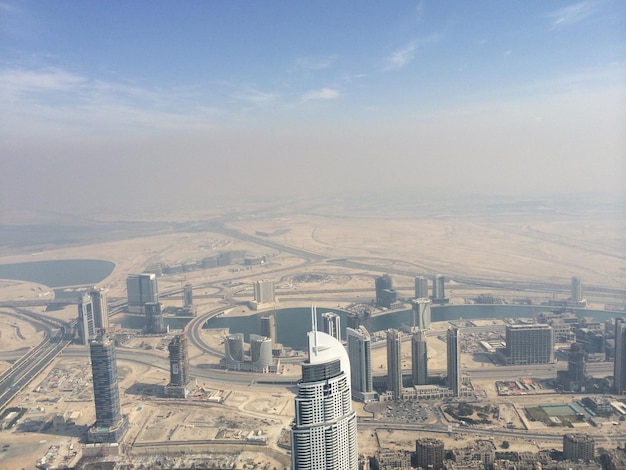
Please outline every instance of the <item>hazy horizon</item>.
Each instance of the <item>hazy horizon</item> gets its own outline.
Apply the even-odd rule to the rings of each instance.
[[[537,2],[397,2],[392,7],[377,2],[329,3],[157,2],[105,3],[9,1],[0,2],[0,109],[1,211],[57,211],[61,213],[171,211],[181,208],[223,206],[231,202],[287,200],[318,195],[337,197],[358,193],[412,192],[418,200],[445,193],[524,197],[589,193],[606,194],[625,200],[626,101],[626,12],[619,1]]]

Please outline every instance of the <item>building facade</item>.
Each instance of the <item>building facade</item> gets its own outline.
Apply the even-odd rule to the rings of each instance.
[[[250,334],[250,354],[252,371],[257,372],[269,372],[272,365],[273,365],[272,346],[272,342],[270,338],[254,334]]]
[[[108,302],[106,292],[102,289],[98,289],[94,288],[89,291],[89,295],[92,301],[94,318],[95,330],[103,329],[107,329],[110,327],[108,309]]]
[[[145,329],[147,333],[152,334],[159,334],[163,333],[167,331],[165,324],[162,310],[162,306],[160,302],[153,303],[149,302],[144,304],[145,316]]]
[[[347,328],[346,334],[347,338],[347,346],[351,369],[351,387],[352,397],[361,401],[369,401],[375,399],[376,395],[373,388],[371,357],[371,341],[370,334],[364,326],[360,326],[355,329]]]
[[[341,343],[331,336],[322,332],[317,332],[314,319],[313,331],[308,333],[308,360],[302,364],[302,378],[298,383],[298,393],[295,399],[295,419],[291,431],[291,440],[292,470],[325,470],[329,469],[346,470],[358,470],[357,427],[356,413],[352,410],[350,385],[351,381],[351,371],[348,355]]]
[[[78,303],[78,320],[76,326],[78,330],[78,337],[80,344],[86,345],[89,344],[90,339],[96,335],[96,328],[94,312],[94,307],[91,295],[86,294],[81,296]]]
[[[272,347],[275,347],[277,343],[276,322],[275,316],[273,314],[265,315],[261,318],[261,328],[260,335],[269,338],[272,342]]]
[[[424,330],[429,328],[431,323],[431,301],[426,298],[418,298],[412,300],[413,324],[413,328],[418,328]]]
[[[411,342],[412,348],[412,377],[413,385],[427,385],[428,381],[427,360],[428,362],[427,343],[427,338],[424,330],[419,330],[413,334]]]
[[[461,392],[460,356],[460,333],[457,327],[450,327],[447,332],[447,385],[452,391],[453,397],[459,397]]]
[[[445,295],[445,276],[439,274],[434,276],[432,280],[432,295],[431,297],[433,304],[445,304],[449,302],[449,299]]]
[[[432,438],[421,438],[416,440],[416,462],[418,468],[429,469],[439,469],[443,468],[445,454],[444,443],[440,440]]]
[[[506,325],[506,336],[505,361],[507,365],[522,365],[545,364],[554,362],[554,339],[552,327],[546,324],[534,324],[530,325]]]
[[[156,303],[159,301],[158,286],[156,274],[152,273],[144,273],[142,274],[132,274],[127,277],[128,311],[135,313],[145,313],[145,303]]]
[[[326,312],[322,314],[322,321],[323,331],[333,337],[339,341],[341,341],[341,331],[340,316],[332,312]]]
[[[376,306],[384,308],[390,308],[393,303],[397,301],[397,292],[393,289],[393,285],[392,278],[388,274],[384,274],[375,278]]]
[[[193,288],[191,284],[185,284],[183,288],[183,306],[187,308],[192,307],[193,305]]]
[[[245,358],[244,351],[244,333],[234,333],[226,336],[224,340],[225,353],[224,366],[229,369],[239,370]]]
[[[415,276],[415,298],[417,299],[424,298],[428,298],[428,279],[424,276]]]
[[[254,301],[258,304],[269,303],[273,303],[275,300],[275,288],[273,280],[266,279],[254,282]]]
[[[399,331],[394,329],[388,330],[386,335],[387,357],[387,390],[391,392],[394,400],[401,398],[403,389],[401,355],[401,335]]]
[[[626,394],[626,322],[624,318],[616,318],[615,323],[615,341],[614,364],[614,384],[615,394],[622,395]]]
[[[575,462],[581,460],[587,461],[589,460],[593,460],[595,455],[595,442],[588,434],[567,434],[563,436],[563,450],[564,458]]]

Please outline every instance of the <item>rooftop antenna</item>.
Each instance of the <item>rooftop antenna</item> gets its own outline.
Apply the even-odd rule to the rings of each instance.
[[[314,345],[313,350],[314,352],[316,356],[317,354],[318,347],[317,334],[317,319],[316,306],[312,304],[311,308],[312,322],[312,329],[314,337]]]

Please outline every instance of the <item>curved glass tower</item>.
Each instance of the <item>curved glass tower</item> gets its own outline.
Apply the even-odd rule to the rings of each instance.
[[[314,319],[314,328],[308,335],[308,344],[309,358],[302,366],[302,379],[298,383],[298,394],[295,400],[295,420],[291,433],[292,470],[357,470],[358,465],[356,413],[352,410],[350,381],[350,365],[347,352],[339,341],[326,333],[317,332]]]

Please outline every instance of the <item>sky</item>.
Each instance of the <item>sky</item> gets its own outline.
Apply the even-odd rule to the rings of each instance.
[[[257,1],[58,1],[0,0],[0,210],[112,211],[228,205],[229,201],[286,199],[317,194],[336,195],[351,191],[385,192],[400,188],[421,198],[438,191],[449,193],[528,196],[545,193],[604,192],[624,196],[626,181],[626,9],[622,0],[566,1]]]

